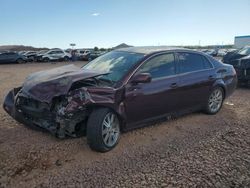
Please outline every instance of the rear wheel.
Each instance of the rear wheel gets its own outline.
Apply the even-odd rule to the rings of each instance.
[[[88,121],[87,126],[87,140],[89,145],[91,149],[101,152],[105,152],[109,151],[114,148],[117,144],[119,140],[120,136],[120,123],[118,118],[116,114],[110,110],[106,108],[99,108],[101,109],[94,110],[91,114]]]
[[[46,58],[43,59],[43,62],[49,62],[50,60],[50,59],[46,57]]]
[[[223,103],[224,97],[224,92],[222,88],[220,87],[216,87],[218,88],[213,89],[208,99],[206,110],[206,113],[211,114],[216,114],[221,108]]]
[[[15,61],[19,64],[25,63],[26,62],[22,59],[20,58]]]

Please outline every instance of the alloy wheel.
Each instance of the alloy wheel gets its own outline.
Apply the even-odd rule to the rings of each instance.
[[[223,100],[223,94],[221,90],[222,89],[215,89],[211,94],[209,98],[209,105],[208,103],[211,112],[215,113],[216,112],[219,110],[222,104]]]
[[[120,134],[119,121],[117,117],[114,113],[110,112],[105,116],[105,117],[103,121],[102,128],[102,136],[104,144],[109,147],[113,147],[117,142],[119,138]]]

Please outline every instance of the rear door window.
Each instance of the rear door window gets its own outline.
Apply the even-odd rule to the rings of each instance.
[[[63,52],[59,50],[54,52],[56,53],[54,54],[62,54]]]
[[[47,54],[55,54],[55,51],[51,51]]]
[[[184,73],[196,71],[208,69],[212,68],[212,66],[210,62],[203,56],[198,54],[192,53],[180,52],[182,53],[177,53],[179,62],[179,73]]]

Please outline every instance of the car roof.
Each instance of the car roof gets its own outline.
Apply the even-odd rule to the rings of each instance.
[[[196,52],[196,51],[184,48],[175,47],[163,46],[142,46],[140,47],[133,47],[123,48],[115,50],[116,51],[122,51],[138,53],[146,54],[150,54],[158,52],[167,51],[182,50]]]
[[[54,51],[61,50],[62,52],[62,49],[58,48],[54,48],[49,50],[50,51]]]

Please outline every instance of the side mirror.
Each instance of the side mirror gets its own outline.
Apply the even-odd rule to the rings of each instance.
[[[151,73],[142,73],[138,74],[132,77],[131,82],[131,83],[135,84],[142,83],[147,83],[151,82],[152,78],[150,74]]]

